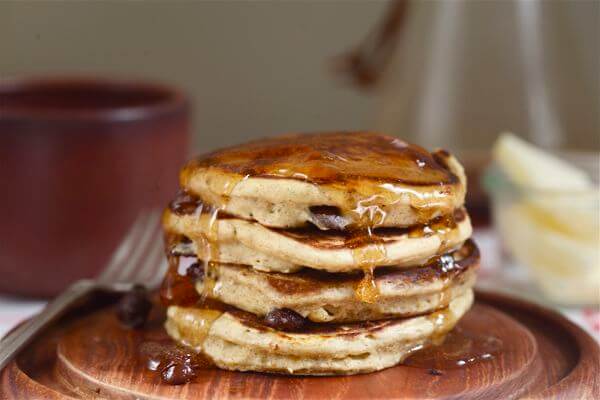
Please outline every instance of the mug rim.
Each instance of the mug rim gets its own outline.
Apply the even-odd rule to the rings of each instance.
[[[74,76],[11,77],[0,79],[0,119],[63,121],[86,121],[121,122],[147,120],[169,113],[189,109],[189,101],[184,92],[179,89],[163,83],[140,79],[131,79],[78,75]],[[68,89],[71,88],[88,88],[106,92],[152,93],[160,97],[144,104],[81,108],[74,107],[54,108],[50,107],[20,106],[2,107],[2,99],[4,95],[38,89]]]

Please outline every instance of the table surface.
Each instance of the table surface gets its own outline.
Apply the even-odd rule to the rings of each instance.
[[[517,266],[502,266],[501,251],[498,239],[494,231],[490,229],[476,230],[473,236],[480,248],[483,258],[479,275],[477,287],[481,289],[501,292],[518,293],[531,293],[535,292],[534,286],[527,276],[524,269]],[[45,306],[45,301],[4,296],[0,296],[0,337],[22,320],[26,319],[38,312]],[[589,333],[600,343],[600,309],[596,307],[569,308],[565,307],[553,307],[568,318],[583,328]]]

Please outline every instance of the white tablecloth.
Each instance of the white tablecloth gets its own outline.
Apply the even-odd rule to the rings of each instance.
[[[502,266],[500,258],[500,251],[497,238],[492,230],[475,230],[474,238],[480,248],[482,256],[482,263],[478,281],[478,287],[489,290],[506,291],[513,294],[522,293],[536,293],[526,274],[521,273],[525,270],[516,266]],[[0,296],[0,337],[4,335],[8,330],[19,322],[39,312],[46,302],[4,296]],[[562,314],[582,327],[600,342],[600,309],[592,307],[584,307],[582,308],[557,308]]]

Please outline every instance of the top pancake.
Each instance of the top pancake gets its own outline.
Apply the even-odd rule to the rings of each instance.
[[[426,222],[442,215],[447,215],[463,205],[466,188],[466,182],[463,169],[453,156],[444,151],[432,153],[394,137],[365,132],[334,132],[313,134],[295,134],[263,139],[209,153],[189,162],[181,171],[180,182],[183,189],[222,209],[229,214],[246,219],[253,219],[266,226],[281,228],[301,227],[310,222],[322,229],[343,229],[349,226],[374,226],[405,227]]]

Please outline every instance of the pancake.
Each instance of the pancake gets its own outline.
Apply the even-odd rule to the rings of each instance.
[[[322,231],[316,228],[289,229],[289,230],[267,228],[256,222],[229,217],[225,218],[215,217],[213,213],[187,214],[177,214],[168,208],[163,215],[163,227],[168,234],[187,237],[193,241],[185,246],[180,246],[180,251],[194,252],[198,258],[215,262],[248,265],[258,270],[276,272],[291,273],[305,267],[332,272],[349,272],[364,269],[365,258],[371,268],[388,265],[399,267],[412,267],[423,264],[432,257],[460,247],[471,234],[472,229],[468,215],[462,209],[455,212],[456,218],[448,224],[435,223],[410,229],[386,228],[372,231],[372,236],[356,239],[351,233],[338,231]]]
[[[365,132],[332,132],[316,134],[297,134],[266,138],[216,151],[192,160],[181,171],[180,184],[183,189],[230,214],[243,219],[251,219],[269,227],[284,228],[301,227],[310,222],[322,229],[343,229],[350,226],[406,227],[426,223],[434,218],[450,214],[465,203],[466,179],[462,167],[454,157],[445,151],[430,152],[394,137]]]
[[[425,266],[410,269],[380,268],[375,275],[375,282],[380,294],[378,300],[372,304],[361,301],[355,296],[355,289],[362,278],[362,274],[334,274],[305,269],[293,274],[270,273],[260,272],[248,267],[228,264],[213,264],[209,279],[212,290],[206,291],[203,279],[197,282],[196,286],[199,293],[257,315],[264,316],[272,310],[287,308],[315,322],[351,322],[403,317],[427,313],[446,307],[450,301],[462,295],[473,287],[479,263],[479,253],[473,241],[468,241],[462,248],[441,258],[436,258]]]
[[[473,299],[472,290],[450,302],[447,308],[430,314],[403,319],[392,319],[351,324],[312,324],[297,332],[285,332],[272,329],[252,314],[235,311],[218,312],[213,310],[207,311],[194,308],[169,307],[166,325],[167,331],[171,337],[180,343],[204,352],[218,367],[229,370],[252,371],[306,375],[344,375],[376,371],[398,364],[412,352],[438,341],[449,331],[471,306]]]

